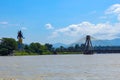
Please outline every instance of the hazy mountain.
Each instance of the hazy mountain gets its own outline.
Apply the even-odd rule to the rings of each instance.
[[[61,46],[66,47],[68,47],[68,45],[61,43],[55,43],[54,45],[53,43],[53,47],[57,48]]]
[[[116,38],[118,39],[108,40],[100,40],[92,41],[93,46],[94,45],[98,45],[97,46],[99,45],[104,46],[120,46],[120,38]]]
[[[106,40],[93,40],[92,42],[93,46],[100,46],[98,45],[103,46],[120,46],[120,38],[116,38],[118,39]],[[83,44],[81,43],[79,42],[79,44]],[[85,42],[84,41],[84,43],[85,43]]]
[[[93,40],[92,42],[93,46],[120,46],[120,38],[116,38],[118,39],[108,40]],[[57,48],[61,46],[65,47],[74,46],[75,44],[79,44],[80,45],[86,43],[84,42],[85,43],[78,41],[80,42],[73,43],[68,45],[61,43],[57,43],[53,44],[53,47]]]

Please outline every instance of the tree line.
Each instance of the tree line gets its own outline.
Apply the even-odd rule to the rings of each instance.
[[[71,53],[76,52],[82,52],[82,51],[84,47],[83,43],[80,47],[77,43],[75,46],[71,46],[66,48],[63,46],[58,47],[60,48],[54,48],[52,44],[47,43],[43,45],[37,42],[33,42],[29,44],[30,45],[24,44],[22,45],[23,49],[22,51],[19,51],[18,46],[18,41],[14,40],[16,39],[10,38],[2,38],[0,41],[0,54],[1,56],[8,55],[38,55],[53,54],[64,54],[68,52],[70,53],[71,51]]]
[[[21,45],[23,46],[23,50],[21,51],[18,50],[18,41],[14,40],[16,39],[10,38],[3,38],[1,39],[0,40],[0,54],[1,56],[10,55],[18,54],[21,55],[25,55],[23,54],[29,55],[33,54],[34,55],[35,54],[36,55],[51,54],[52,54],[53,48],[52,44],[47,43],[44,45],[41,44],[37,42],[33,42],[28,45],[26,44]]]
[[[58,48],[56,48],[56,51],[61,53],[62,51],[62,53],[65,52],[69,54],[70,53],[75,54],[73,53],[77,54],[75,53],[79,54],[83,54],[83,53],[85,49],[85,44],[79,44],[81,45],[78,44],[73,45],[75,46],[70,46],[66,48],[62,46],[61,46]],[[94,53],[103,53],[101,54],[108,53],[120,53],[120,46],[105,46],[97,45],[99,46],[94,46],[90,49],[93,50]]]
[[[54,54],[77,54],[75,53],[79,54],[83,53],[85,46],[84,44],[78,45],[80,44],[74,44],[76,45],[67,47],[61,46],[57,48],[54,48],[53,45],[48,43],[44,44],[44,45],[37,42],[33,42],[28,45],[27,44],[23,44],[23,50],[21,51],[19,51],[18,46],[18,41],[14,40],[16,39],[10,38],[4,38],[0,39],[0,56],[11,55],[39,55]],[[107,50],[105,51],[110,50],[120,50],[120,46],[95,46],[94,45],[93,50]]]

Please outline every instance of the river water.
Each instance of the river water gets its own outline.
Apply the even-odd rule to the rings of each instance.
[[[92,55],[50,55],[32,56],[8,56],[0,57],[0,80],[120,80],[120,54],[96,54]]]

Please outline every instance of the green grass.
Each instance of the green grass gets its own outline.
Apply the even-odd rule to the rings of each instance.
[[[14,56],[19,56],[32,55],[39,55],[41,54],[35,53],[22,51],[15,51],[14,54]],[[52,52],[46,51],[44,52],[40,55],[48,55],[52,54]]]
[[[14,56],[24,56],[29,55],[27,56],[32,55],[41,55],[39,54],[30,52],[20,51],[15,51],[14,54]],[[82,52],[57,52],[57,54],[82,54]],[[43,55],[50,55],[54,53],[47,51],[46,51],[41,54]]]
[[[32,55],[37,55],[39,54],[33,53],[28,53],[24,51],[15,51],[14,54],[14,56],[19,56]]]
[[[56,52],[59,54],[82,54],[82,52]]]

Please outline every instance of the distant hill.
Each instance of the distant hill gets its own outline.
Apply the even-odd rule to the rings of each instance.
[[[120,38],[117,38],[117,39],[112,39],[112,40],[92,40],[92,44],[93,44],[93,46],[120,46]],[[74,43],[74,46],[75,44],[82,44],[83,42],[81,42],[79,41],[79,43],[77,42],[77,43]],[[85,42],[84,43],[85,43]],[[73,44],[72,44],[73,45]]]
[[[120,38],[117,38],[117,39],[112,39],[112,40],[94,40],[92,41],[93,46],[120,46]],[[81,41],[67,45],[62,43],[55,43],[55,44],[53,44],[53,47],[58,48],[58,47],[63,46],[64,47],[74,46],[75,44],[78,44],[80,45],[83,44],[83,42],[80,42]],[[85,43],[85,42],[84,43]]]
[[[53,47],[57,48],[61,46],[66,47],[68,47],[68,45],[61,43],[55,43],[54,45],[53,43]]]
[[[92,43],[95,47],[95,45],[99,46],[97,45],[106,46],[120,46],[120,38],[116,38],[118,39],[108,40],[100,40],[92,41]]]

